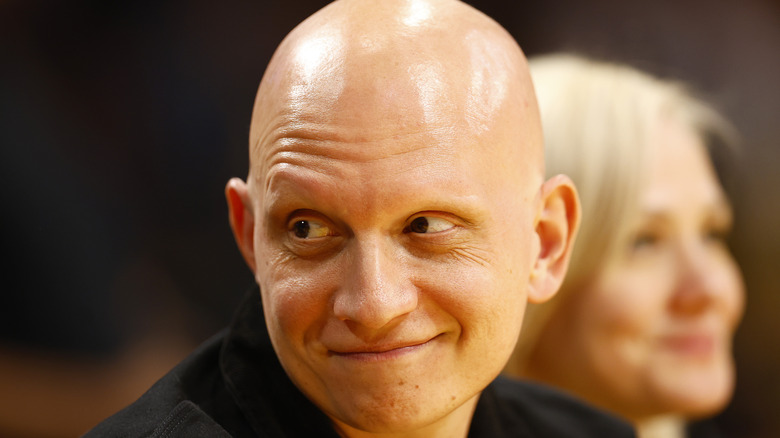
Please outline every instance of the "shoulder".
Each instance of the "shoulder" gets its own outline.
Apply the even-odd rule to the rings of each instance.
[[[210,400],[215,399],[215,392],[220,392],[219,351],[224,334],[221,333],[204,343],[188,357],[157,382],[135,402],[102,422],[87,433],[84,437],[207,437],[231,436],[208,412]]]
[[[500,424],[500,429],[509,432],[504,436],[553,437],[635,437],[633,427],[624,421],[584,403],[580,400],[559,390],[544,385],[502,377],[498,377],[484,392],[479,404],[488,407],[492,414],[483,409],[480,413],[490,418],[477,419],[475,413],[475,421],[490,421]],[[523,430],[522,434],[511,433]]]
[[[85,437],[134,437],[167,438],[182,437],[180,438],[233,437],[225,429],[195,404],[188,400],[182,400],[161,418],[154,414],[164,412],[154,411],[149,413],[156,418],[152,421],[137,414],[125,415],[124,411],[110,418],[85,435]]]

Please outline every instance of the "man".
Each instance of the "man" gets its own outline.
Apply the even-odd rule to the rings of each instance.
[[[565,176],[543,181],[543,154],[539,117],[525,58],[513,39],[496,23],[465,4],[449,0],[381,1],[344,0],[331,4],[299,25],[282,43],[269,64],[257,94],[250,135],[250,169],[247,182],[232,178],[226,189],[231,225],[239,248],[259,284],[241,308],[230,330],[207,343],[131,406],[92,431],[94,436],[316,436],[371,437],[632,436],[629,427],[552,391],[497,378],[517,342],[526,301],[542,302],[552,296],[563,278],[579,218],[576,190]]]

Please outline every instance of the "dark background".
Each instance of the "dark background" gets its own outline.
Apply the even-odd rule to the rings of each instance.
[[[232,241],[222,189],[229,177],[247,175],[247,143],[250,115],[256,88],[272,52],[287,32],[327,1],[137,1],[133,2],[0,0],[0,238],[2,253],[0,303],[0,436],[37,437],[73,437],[135,397],[194,346],[224,325],[252,278]],[[732,243],[745,275],[748,291],[747,314],[737,336],[738,389],[731,406],[717,419],[733,437],[777,437],[780,400],[780,328],[778,286],[780,282],[780,175],[776,169],[780,159],[780,2],[776,0],[619,0],[497,1],[468,2],[497,20],[512,33],[529,56],[562,49],[627,62],[657,74],[689,81],[718,105],[743,134],[743,151],[733,197],[738,220]]]

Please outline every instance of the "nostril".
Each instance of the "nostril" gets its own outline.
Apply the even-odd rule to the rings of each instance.
[[[373,329],[378,329],[390,323],[396,319],[412,312],[417,306],[418,301],[416,289],[408,286],[407,282],[392,283],[385,281],[378,281],[373,283],[373,287],[341,287],[334,301],[334,316],[343,321],[349,321]]]

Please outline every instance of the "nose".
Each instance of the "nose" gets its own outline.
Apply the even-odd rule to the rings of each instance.
[[[676,266],[677,272],[677,288],[673,297],[672,304],[673,308],[681,313],[690,314],[700,313],[713,306],[728,306],[732,295],[739,295],[738,268],[728,252],[722,248],[712,248],[701,242],[688,242],[679,248]]]
[[[389,325],[415,309],[418,303],[418,293],[406,269],[393,245],[380,237],[365,240],[361,242],[355,241],[348,256],[349,263],[343,275],[343,281],[335,297],[333,310],[337,318],[366,329],[377,330]]]

